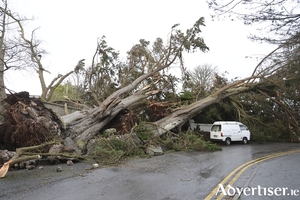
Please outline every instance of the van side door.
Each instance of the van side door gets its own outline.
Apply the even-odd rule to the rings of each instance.
[[[230,139],[233,141],[239,141],[240,139],[241,133],[240,129],[238,125],[234,124],[235,125],[231,125],[232,138]]]

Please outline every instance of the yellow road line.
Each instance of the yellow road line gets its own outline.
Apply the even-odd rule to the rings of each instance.
[[[243,172],[251,166],[267,160],[270,159],[281,156],[300,152],[300,150],[290,150],[292,151],[281,152],[273,154],[259,158],[252,160],[238,167],[223,179],[214,189],[205,199],[206,200],[210,200],[217,192],[220,184],[223,185],[232,177],[233,177],[229,183],[227,184],[232,186],[232,185],[239,177]],[[223,196],[222,192],[216,199],[220,200]],[[235,176],[233,175],[236,174]]]

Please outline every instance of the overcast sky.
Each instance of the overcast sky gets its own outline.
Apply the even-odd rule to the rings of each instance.
[[[248,40],[247,36],[254,28],[244,26],[242,22],[220,21],[211,21],[210,15],[212,11],[208,9],[206,1],[202,0],[188,0],[184,1],[180,0],[111,0],[88,0],[84,1],[74,0],[13,0],[10,4],[11,10],[29,18],[34,16],[35,20],[27,23],[25,29],[29,34],[34,28],[41,27],[36,31],[37,38],[43,41],[42,46],[48,53],[42,57],[44,67],[52,73],[46,74],[47,84],[58,74],[63,74],[73,69],[80,59],[86,59],[86,65],[89,66],[92,57],[96,49],[97,39],[105,35],[109,46],[121,52],[121,59],[124,59],[128,50],[142,38],[147,40],[152,41],[159,37],[166,40],[173,25],[179,23],[182,30],[190,28],[199,17],[205,17],[206,27],[202,28],[203,32],[202,36],[210,49],[208,53],[199,52],[185,57],[186,68],[191,69],[199,65],[207,63],[218,67],[220,73],[228,71],[227,78],[250,76],[258,61],[254,59],[245,58],[250,56],[255,57],[269,53],[273,47],[256,44]],[[37,74],[36,73],[20,72],[13,71],[6,74],[5,84],[9,88],[16,92],[23,91],[28,91],[32,95],[39,95],[41,91]]]

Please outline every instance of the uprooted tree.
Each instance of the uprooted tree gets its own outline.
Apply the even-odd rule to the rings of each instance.
[[[200,36],[201,31],[200,28],[204,23],[204,19],[200,18],[193,27],[185,32],[180,31],[177,25],[173,26],[168,40],[165,44],[159,37],[154,43],[152,48],[149,47],[149,42],[142,40],[129,51],[127,63],[115,63],[107,53],[113,49],[107,47],[105,43],[98,44],[94,59],[95,62],[87,75],[87,87],[92,94],[90,97],[95,98],[100,94],[105,94],[105,90],[100,91],[90,89],[96,84],[104,84],[96,79],[100,76],[109,78],[106,76],[119,77],[116,82],[110,82],[104,86],[112,91],[103,101],[95,100],[97,106],[87,111],[72,113],[61,118],[67,126],[63,136],[70,136],[81,150],[85,149],[88,142],[105,128],[121,113],[125,111],[139,106],[144,107],[145,102],[155,101],[164,101],[166,88],[174,90],[174,85],[168,73],[168,69],[172,66],[176,64],[180,65],[183,76],[187,76],[184,65],[183,58],[184,53],[199,50],[204,51],[209,50]],[[291,42],[295,38],[290,38],[263,59],[256,67],[251,77],[246,78],[234,81],[228,84],[216,84],[209,95],[191,104],[176,108],[176,110],[171,110],[167,116],[163,115],[157,120],[150,123],[146,123],[146,127],[153,132],[153,137],[157,137],[172,131],[175,128],[179,129],[186,122],[204,110],[204,109],[225,99],[232,96],[236,96],[246,92],[259,93],[265,95],[264,101],[271,101],[275,102],[286,109],[286,116],[289,120],[289,125],[296,128],[299,120],[296,114],[290,111],[290,100],[292,100],[292,96],[288,96],[286,85],[296,85],[299,80],[299,61],[297,53],[299,48],[296,44],[291,51]],[[54,135],[59,135],[60,130],[54,133],[50,132]],[[115,67],[113,71],[118,73],[113,73],[109,67]],[[35,119],[39,119],[43,116],[38,115]],[[142,109],[135,114],[139,115]],[[279,96],[278,89],[281,91]],[[298,96],[295,93],[293,97]]]
[[[72,115],[65,119],[66,123],[73,123],[74,125],[67,131],[66,135],[70,135],[73,137],[80,137],[75,141],[88,141],[92,136],[96,134],[113,118],[120,112],[143,99],[160,92],[158,88],[152,89],[159,84],[160,76],[159,72],[166,69],[178,61],[183,65],[182,54],[183,51],[194,51],[198,48],[205,52],[208,48],[199,35],[201,31],[200,26],[204,25],[204,18],[200,18],[191,29],[184,33],[175,28],[179,25],[173,26],[169,42],[165,45],[160,38],[155,43],[155,51],[153,54],[148,49],[149,42],[141,40],[140,44],[134,46],[130,52],[131,56],[128,65],[122,68],[118,65],[120,68],[119,76],[124,78],[118,89],[109,96],[96,107],[88,111],[86,116],[82,113]],[[17,99],[12,103],[18,103],[16,109],[7,109],[13,120],[10,124],[16,125],[14,128],[24,135],[25,130],[34,133],[35,124],[39,122],[43,118],[43,114],[42,110],[31,105],[30,101],[23,105]],[[96,64],[92,66],[91,72],[87,73],[90,77],[87,78],[90,86],[95,85],[93,81],[98,77],[93,77],[95,69],[102,71],[112,61],[108,55],[110,48],[103,49],[104,46],[98,45],[95,56],[99,55],[100,57]],[[47,124],[51,124],[49,121],[45,126],[52,135],[60,135],[60,130],[56,129],[56,133],[53,132]],[[78,126],[80,126],[80,130],[76,130],[76,133],[71,133],[75,130],[74,118],[80,119],[80,123],[76,120]],[[17,118],[15,113],[20,113],[24,112],[27,117],[23,120],[24,116]],[[35,133],[45,134],[43,129],[39,130]],[[33,114],[25,109],[34,110]],[[54,120],[53,117],[48,117],[47,120]],[[111,74],[101,73],[106,77]],[[83,129],[85,130],[84,135],[81,135]],[[76,68],[76,72],[80,70],[80,68]],[[17,126],[20,121],[22,125]],[[92,96],[97,98],[97,94]],[[11,135],[15,135],[14,130]],[[9,112],[15,110],[17,112]],[[89,88],[90,91],[94,92]]]

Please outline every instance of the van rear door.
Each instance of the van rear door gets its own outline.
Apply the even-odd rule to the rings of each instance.
[[[212,126],[210,133],[210,138],[213,139],[221,139],[222,135],[221,137],[221,126],[220,124],[216,124]]]

